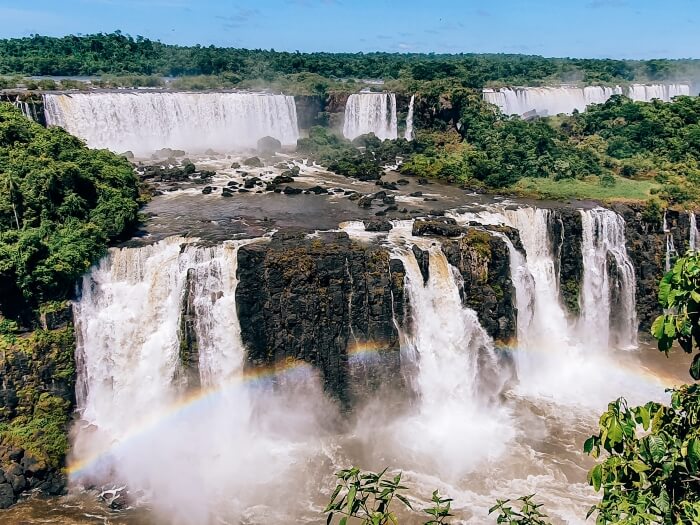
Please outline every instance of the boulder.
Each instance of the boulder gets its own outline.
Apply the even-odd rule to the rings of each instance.
[[[288,186],[286,186],[283,190],[282,192],[287,195],[293,195],[300,194],[302,193],[302,189]]]
[[[202,190],[202,194],[211,194],[213,190],[214,189],[210,186],[205,186]]]
[[[413,225],[412,234],[415,236],[421,236],[432,235],[448,237],[457,237],[466,233],[467,229],[456,224],[456,223],[453,219],[431,220],[416,220]]]
[[[259,168],[264,166],[262,162],[259,157],[251,157],[244,160],[243,163],[246,166],[253,167],[257,167]]]
[[[393,226],[388,220],[378,219],[373,219],[364,221],[365,230],[369,232],[387,232],[391,230]]]
[[[370,208],[372,205],[372,201],[373,203],[374,196],[370,194],[371,195],[364,195],[357,200],[357,205],[362,208]]]
[[[277,139],[273,137],[269,136],[265,136],[257,141],[257,151],[262,154],[266,155],[273,154],[281,150],[282,146],[281,142]]]
[[[10,507],[15,502],[15,498],[14,491],[12,487],[9,483],[2,483],[0,486],[0,509],[6,509]]]

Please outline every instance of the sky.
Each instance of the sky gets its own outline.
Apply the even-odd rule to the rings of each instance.
[[[24,0],[0,0],[0,37],[18,37],[39,34],[60,36],[70,34],[120,31],[134,36],[139,35],[169,43],[190,45],[195,44],[294,51],[363,52],[373,51],[454,53],[465,52],[493,52],[533,54],[562,57],[616,58],[700,58],[700,0],[406,0]]]

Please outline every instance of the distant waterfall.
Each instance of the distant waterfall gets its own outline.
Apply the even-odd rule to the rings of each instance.
[[[203,151],[210,148],[225,151],[255,147],[258,139],[268,135],[276,138],[284,145],[295,145],[299,136],[295,102],[292,96],[244,93],[81,93],[77,94],[48,94],[44,96],[47,125],[62,127],[72,134],[84,139],[90,147],[110,149],[117,152],[130,151],[143,154],[167,147],[191,151]]]
[[[34,117],[31,106],[28,102],[19,100],[18,99],[11,103],[17,108],[20,109],[25,117],[31,120],[36,120]]]
[[[627,254],[625,240],[625,224],[623,218],[615,212],[600,208],[590,210],[581,210],[583,233],[582,251],[584,272],[580,295],[582,337],[596,341],[596,346],[603,348],[611,346],[623,348],[636,347],[638,326],[636,314],[635,292],[636,284],[634,267]]]
[[[697,226],[696,221],[696,217],[695,212],[691,211],[689,213],[690,230],[689,235],[689,250],[693,251],[697,251],[699,247],[698,244],[699,235]]]
[[[410,99],[408,111],[406,121],[406,128],[404,138],[410,142],[413,138],[413,127],[414,107],[414,103],[415,95],[412,95]]]
[[[343,134],[346,138],[352,140],[361,135],[369,133],[373,133],[382,140],[389,139],[396,139],[398,135],[397,124],[396,97],[394,93],[361,93],[350,95],[345,106]]]
[[[647,85],[635,84],[625,88],[620,87],[590,86],[580,88],[563,86],[559,87],[529,87],[519,88],[485,89],[483,95],[486,101],[498,106],[504,114],[509,115],[513,114],[522,115],[533,112],[539,115],[571,114],[575,110],[584,111],[588,105],[606,102],[612,95],[623,94],[636,101],[650,101],[655,98],[665,101],[669,101],[676,96],[690,94],[690,86],[686,84],[665,84]]]
[[[663,220],[663,227],[662,227],[665,237],[665,265],[664,267],[666,272],[670,271],[672,266],[672,259],[677,255],[677,251],[675,245],[673,234],[670,229],[668,225],[667,217],[667,213],[664,211]]]

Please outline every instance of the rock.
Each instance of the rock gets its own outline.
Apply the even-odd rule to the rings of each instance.
[[[383,199],[383,203],[386,204],[395,204],[395,196],[385,196]]]
[[[423,178],[422,177],[417,179],[417,183],[420,185],[427,185],[431,183],[427,180],[429,179]]]
[[[251,189],[255,187],[256,183],[261,182],[261,179],[257,177],[253,177],[245,179],[244,184],[244,188]]]
[[[238,182],[234,181],[229,181],[227,184],[228,187],[236,187],[238,186]]]
[[[420,249],[417,245],[413,245],[411,249],[415,257],[419,267],[423,280],[424,285],[428,282],[429,276],[429,252]]]
[[[129,160],[130,160],[134,159],[134,155],[132,151],[126,151],[124,152],[119,154],[119,156],[123,157]]]
[[[323,194],[327,194],[328,192],[326,189],[320,186],[316,186],[309,188],[308,192],[318,195]]]
[[[381,181],[377,181],[377,184],[386,189],[393,190],[398,190],[398,188],[396,184],[392,182]]]
[[[432,235],[448,237],[457,237],[466,233],[467,229],[461,226],[457,225],[453,219],[445,219],[441,220],[416,220],[413,225],[412,232],[413,236],[419,236]]]
[[[362,208],[371,208],[374,197],[373,195],[364,195],[357,200],[357,205]]]
[[[354,201],[359,200],[362,196],[362,194],[355,192],[346,192],[347,195],[349,195],[348,198],[350,201]]]
[[[263,167],[263,164],[259,157],[251,157],[244,160],[243,163],[245,166],[254,167],[259,167],[257,168]]]
[[[211,194],[213,190],[214,189],[210,186],[205,186],[202,190],[202,194]]]
[[[249,193],[250,191],[249,189],[241,188],[239,188],[238,191],[240,193]]]
[[[287,195],[292,195],[301,194],[303,189],[287,186],[283,189],[282,193],[286,194]]]
[[[409,196],[414,197],[420,197],[424,194],[420,191],[416,191],[409,194]]]
[[[406,179],[398,179],[396,182],[396,184],[401,185],[405,185],[409,184],[409,181]]]
[[[290,175],[286,175],[282,174],[277,176],[273,178],[272,183],[273,184],[285,184],[294,182],[295,179]]]
[[[189,162],[187,163],[183,163],[182,167],[183,171],[186,175],[190,175],[196,172],[196,167],[193,163]]]
[[[51,309],[40,309],[40,321],[41,325],[44,330],[52,330],[64,328],[73,320],[72,306],[68,301],[54,305],[51,305]]]
[[[281,142],[277,139],[273,137],[269,136],[265,136],[257,141],[257,151],[262,154],[266,155],[273,154],[277,152],[282,150],[282,146]]]
[[[382,200],[387,197],[387,193],[384,191],[378,191],[380,192],[376,192],[373,197],[376,199]]]
[[[220,154],[214,150],[210,148],[206,150],[205,150],[204,154],[210,156],[216,156]]]
[[[6,509],[15,503],[15,498],[14,491],[11,485],[7,483],[2,483],[0,486],[0,509]]]
[[[380,210],[376,212],[375,211],[375,216],[382,216],[386,215],[386,211],[384,210]]]
[[[365,230],[371,232],[386,232],[390,231],[393,227],[391,223],[387,220],[377,219],[372,219],[370,220],[365,220],[364,222]]]
[[[231,168],[234,169],[239,169],[241,165],[237,162],[233,162],[231,165]]]
[[[7,478],[12,487],[13,491],[17,494],[23,491],[27,487],[27,483],[26,479],[24,475],[12,475]]]
[[[398,211],[398,207],[396,205],[392,204],[392,205],[387,206],[384,211],[387,212],[394,211]]]
[[[226,187],[222,189],[222,197],[231,197],[233,194],[233,190],[232,190],[227,187]]]

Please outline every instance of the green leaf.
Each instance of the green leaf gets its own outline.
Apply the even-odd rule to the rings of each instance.
[[[349,514],[352,514],[352,511],[355,499],[356,491],[357,490],[355,486],[352,486],[349,491],[348,493],[348,497],[346,509]]]
[[[396,497],[402,502],[410,509],[413,510],[413,508],[411,504],[404,496],[400,494],[396,494]]]
[[[646,471],[650,469],[648,465],[643,462],[639,460],[634,460],[629,464],[632,469],[637,473],[641,473]]]
[[[616,417],[612,417],[607,428],[608,432],[608,438],[612,446],[622,441],[623,435],[623,430],[621,425]]]
[[[673,318],[669,316],[667,320],[664,324],[664,335],[669,338],[673,339],[674,338],[676,334],[676,330],[675,323]]]
[[[595,441],[595,437],[591,435],[584,443],[584,453],[589,454],[590,454],[593,449],[593,448]]]
[[[658,299],[663,308],[669,306],[668,301],[671,289],[673,274],[674,273],[670,272],[665,274],[661,281],[659,285]]]
[[[665,320],[665,316],[661,315],[656,318],[652,324],[651,329],[651,333],[654,338],[659,339],[663,336],[663,329]]]
[[[667,448],[665,439],[661,436],[656,434],[650,434],[647,438],[649,449],[651,455],[653,460],[657,463],[661,461],[666,453]]]
[[[687,459],[690,472],[696,473],[700,472],[700,438],[693,438],[688,442],[687,451]]]
[[[602,474],[603,472],[601,464],[597,464],[589,473],[589,484],[591,484],[596,492],[599,491],[602,483]]]
[[[692,362],[690,369],[690,373],[691,377],[695,380],[700,380],[700,353],[696,354]]]
[[[347,525],[347,517],[344,517],[340,519],[339,525]]]

